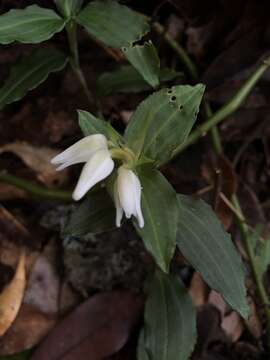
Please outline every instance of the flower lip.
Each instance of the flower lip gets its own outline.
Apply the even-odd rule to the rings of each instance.
[[[107,149],[102,149],[95,152],[93,156],[87,161],[83,168],[78,182],[72,196],[74,200],[78,201],[95,185],[110,175],[113,170],[114,166],[114,162],[111,158],[110,153]]]
[[[131,170],[127,169],[122,166],[118,169],[117,186],[117,195],[119,198],[119,204],[116,200],[116,208],[118,213],[117,224],[118,227],[120,222],[119,217],[120,212],[119,207],[124,211],[127,218],[130,218],[132,215],[136,217],[141,228],[144,226],[144,221],[142,212],[141,207],[141,185],[139,179],[135,173]]]
[[[56,156],[51,160],[51,164],[60,165],[56,170],[61,170],[71,165],[83,162],[87,162],[92,155],[98,150],[103,149],[107,149],[107,141],[105,136],[101,134],[93,134],[95,135],[90,135],[80,140]]]
[[[108,149],[108,145],[106,137],[102,134],[93,134],[95,135],[90,135],[80,140],[58,155],[51,160],[51,163],[58,165],[57,170],[61,170],[71,165],[83,162],[86,163],[83,168],[77,184],[72,196],[74,200],[80,200],[93,186],[107,177],[113,170],[114,166],[114,162]]]

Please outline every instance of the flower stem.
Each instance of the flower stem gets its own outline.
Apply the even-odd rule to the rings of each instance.
[[[270,57],[268,60],[263,62],[255,71],[244,83],[235,95],[222,107],[215,113],[206,121],[201,125],[196,128],[190,135],[185,143],[180,145],[174,152],[174,156],[175,156],[189,146],[197,141],[200,137],[205,135],[211,129],[222,121],[237,110],[247,97],[263,74],[267,69],[270,65]]]
[[[78,47],[77,34],[77,25],[75,21],[71,19],[67,24],[66,27],[66,31],[67,33],[71,56],[70,59],[70,63],[73,70],[85,94],[91,108],[95,108],[93,109],[96,110],[96,107],[95,98],[90,90],[88,86],[83,72],[80,66]]]
[[[199,76],[198,77],[198,72],[196,67],[194,63],[192,62],[190,58],[186,52],[177,41],[174,40],[160,23],[156,22],[152,24],[154,29],[159,35],[163,36],[166,41],[170,46],[178,55],[186,69],[188,73],[193,80],[197,80]]]
[[[133,164],[135,160],[135,156],[130,149],[126,148],[120,149],[122,148],[111,148],[110,151],[112,158],[116,159],[121,160],[128,163]]]
[[[16,176],[10,174],[6,172],[2,171],[1,173],[0,171],[0,182],[6,183],[14,186],[25,191],[31,195],[36,198],[40,198],[50,200],[55,200],[67,202],[71,202],[72,200],[72,193],[67,191],[60,190],[56,190],[48,189],[39,185]]]

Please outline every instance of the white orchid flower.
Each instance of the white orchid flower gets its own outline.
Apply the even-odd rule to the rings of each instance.
[[[140,229],[144,226],[144,220],[141,208],[141,185],[139,179],[133,171],[125,168],[121,166],[118,170],[118,176],[115,184],[114,191],[114,197],[116,208],[116,226],[120,227],[122,216],[123,218],[123,212],[125,212],[126,217],[129,218],[133,215],[137,218]]]
[[[114,168],[114,164],[107,146],[107,140],[105,136],[101,134],[94,134],[86,137],[77,142],[51,160],[51,163],[59,165],[57,170],[61,170],[71,165],[79,163],[86,162],[83,168],[78,182],[72,196],[74,200],[79,200],[96,184],[110,175]]]

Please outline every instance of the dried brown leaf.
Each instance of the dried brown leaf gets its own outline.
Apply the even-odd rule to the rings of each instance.
[[[239,314],[234,311],[232,311],[229,315],[225,316],[221,323],[222,328],[225,332],[232,342],[236,342],[241,336],[244,330],[244,325],[242,320]]]
[[[36,172],[38,180],[44,183],[49,187],[57,186],[63,184],[65,180],[67,175],[67,171],[57,172],[55,170],[55,166],[50,163],[51,159],[58,154],[58,151],[50,148],[44,147],[36,147],[29,144],[25,142],[13,142],[0,147],[0,154],[10,152],[14,154],[20,158],[28,167]]]
[[[15,274],[11,282],[3,291],[0,296],[0,336],[3,336],[9,328],[15,319],[17,315],[21,305],[24,293],[26,283],[25,264],[25,254],[26,253],[22,252],[17,267]]]
[[[208,300],[208,303],[213,305],[218,309],[220,313],[221,319],[224,317],[226,312],[227,306],[225,302],[220,294],[214,290],[213,289],[210,293]]]
[[[54,326],[56,322],[56,317],[53,315],[44,314],[38,309],[31,305],[27,304],[22,304],[18,315],[12,325],[5,334],[0,340],[0,356],[6,355],[10,355],[24,351],[33,347],[41,341],[49,332]]]
[[[40,346],[34,354],[31,360],[72,360],[83,359],[100,360],[120,350],[128,340],[130,333],[138,321],[141,314],[143,302],[141,297],[133,295],[128,292],[120,292],[102,293],[94,296],[78,307],[59,324],[51,333]]]
[[[208,288],[198,272],[195,272],[192,278],[190,286],[189,291],[190,294],[194,305],[197,307],[201,306],[205,304],[207,299]]]

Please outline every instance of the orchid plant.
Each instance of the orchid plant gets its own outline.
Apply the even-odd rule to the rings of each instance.
[[[178,247],[193,268],[197,270],[208,285],[220,293],[228,304],[245,318],[249,315],[244,281],[245,277],[242,262],[229,236],[224,230],[212,208],[199,198],[178,194],[159,169],[176,157],[189,135],[196,120],[204,91],[204,85],[178,85],[162,88],[161,83],[175,80],[179,73],[170,69],[161,69],[158,54],[152,41],[144,41],[144,36],[150,29],[149,19],[114,0],[96,0],[84,5],[82,0],[55,0],[58,12],[33,5],[23,9],[10,11],[0,16],[0,43],[7,44],[16,41],[23,43],[39,43],[49,39],[58,32],[66,30],[71,54],[64,54],[54,49],[39,49],[15,66],[0,91],[0,107],[20,99],[29,91],[46,79],[49,73],[63,69],[69,62],[92,105],[97,105],[80,66],[76,28],[79,24],[91,37],[114,49],[118,49],[129,63],[113,73],[103,73],[98,82],[99,92],[155,90],[135,110],[123,134],[118,133],[107,120],[86,111],[79,111],[79,123],[84,137],[51,160],[60,170],[75,164],[84,163],[80,176],[73,192],[73,200],[82,202],[73,214],[65,230],[74,235],[109,231],[113,227],[120,227],[124,216],[130,219],[156,264],[154,272],[148,280],[144,322],[138,344],[138,360],[184,360],[189,358],[196,341],[196,313],[190,297],[180,277],[170,269],[175,251]],[[111,216],[112,211],[114,220],[112,225]],[[104,198],[105,191],[109,196]]]

